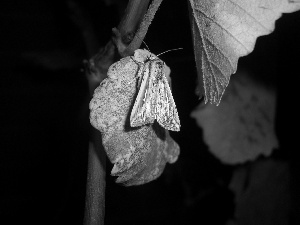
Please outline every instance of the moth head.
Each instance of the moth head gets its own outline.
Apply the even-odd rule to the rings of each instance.
[[[157,59],[157,57],[153,54],[147,50],[145,49],[138,49],[136,50],[135,50],[134,54],[134,58],[137,62],[141,62],[143,63],[147,61]]]

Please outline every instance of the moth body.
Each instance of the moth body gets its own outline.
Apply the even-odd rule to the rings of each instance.
[[[155,120],[164,128],[168,130],[176,131],[180,131],[180,122],[177,110],[166,75],[166,67],[165,63],[153,54],[146,50],[139,49],[135,51],[133,59],[139,64],[138,79],[139,79],[138,86],[139,90],[130,116],[130,123],[132,127],[136,127],[151,123]]]

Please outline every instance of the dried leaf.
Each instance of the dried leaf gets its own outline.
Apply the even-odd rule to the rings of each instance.
[[[225,164],[232,164],[243,163],[249,160],[254,160],[261,154],[267,156],[271,154],[272,150],[278,146],[278,142],[275,135],[274,128],[274,124],[276,101],[275,92],[271,90],[267,90],[252,81],[244,75],[240,74],[234,78],[229,86],[227,91],[224,96],[222,102],[219,106],[211,105],[200,105],[196,110],[192,112],[191,116],[197,120],[198,125],[203,128],[204,141],[208,144],[210,151]]]
[[[198,89],[202,90],[204,85],[205,99],[205,103],[209,102],[218,105],[225,90],[229,82],[231,74],[235,73],[237,68],[237,64],[239,57],[244,56],[253,51],[257,37],[271,33],[274,29],[275,21],[280,17],[282,13],[289,13],[300,9],[300,1],[278,0],[189,0],[190,4],[192,30],[195,53],[195,58],[198,71],[199,85]],[[201,76],[203,76],[203,85]]]
[[[131,57],[125,57],[111,66],[108,71],[108,77],[102,81],[99,87],[95,90],[93,98],[90,103],[90,120],[92,125],[101,132],[103,145],[110,161],[114,164],[111,174],[118,177],[116,183],[122,183],[127,186],[143,184],[151,181],[157,178],[162,172],[167,162],[173,163],[177,160],[179,153],[179,146],[170,136],[168,132],[156,123],[134,128],[130,127],[130,115],[132,107],[134,103],[137,91],[137,74],[139,66]]]

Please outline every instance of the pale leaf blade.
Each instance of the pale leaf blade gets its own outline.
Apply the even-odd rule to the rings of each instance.
[[[203,83],[205,96],[205,103],[209,102],[218,105],[225,90],[229,82],[231,74],[235,73],[237,68],[237,64],[239,57],[244,56],[253,51],[256,40],[259,36],[270,34],[274,29],[276,20],[280,17],[282,13],[288,13],[296,11],[300,9],[300,1],[278,0],[189,0],[191,12],[191,25],[192,29],[196,63],[198,71],[200,89],[202,89],[202,79]]]

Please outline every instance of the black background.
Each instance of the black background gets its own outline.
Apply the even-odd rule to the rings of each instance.
[[[84,209],[89,125],[88,114],[88,86],[82,68],[82,60],[86,58],[85,48],[80,31],[69,18],[71,14],[67,6],[67,1],[12,0],[0,2],[0,50],[1,72],[0,79],[1,119],[0,174],[0,224],[16,224],[20,223],[39,224],[82,224]],[[187,1],[165,1],[162,4],[148,32],[145,41],[154,54],[180,47],[185,49],[161,55],[161,58],[172,68],[173,94],[180,116],[182,127],[181,132],[171,134],[181,147],[181,156],[176,164],[167,165],[164,174],[154,182],[139,187],[123,187],[114,183],[114,177],[107,176],[105,224],[224,224],[234,213],[233,194],[226,188],[235,167],[223,165],[209,153],[201,139],[202,131],[190,117],[190,113],[200,102],[195,94],[196,72],[188,14]],[[292,181],[291,186],[293,190],[299,189],[299,170],[297,153],[299,146],[299,111],[298,107],[299,91],[299,64],[300,16],[299,12],[285,15],[276,23],[276,30],[271,35],[259,38],[254,52],[240,60],[239,67],[254,72],[256,78],[267,85],[277,85],[278,95],[276,121],[276,132],[281,146],[272,157],[276,159],[288,161],[291,167]],[[110,39],[111,28],[117,26],[119,19],[118,9],[113,5],[108,6],[102,1],[78,1],[81,7],[89,14],[97,35],[101,47]],[[299,193],[292,191],[294,210],[299,209]],[[188,194],[191,199],[198,196],[199,200],[190,205],[186,200]],[[290,224],[300,224],[295,217]],[[108,175],[112,166],[108,163],[107,169]]]

